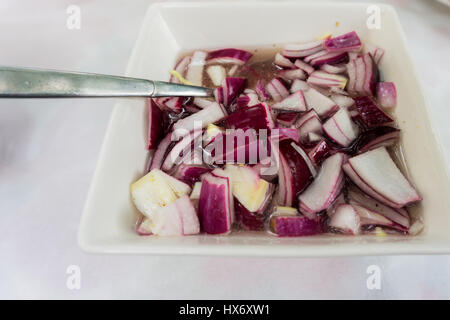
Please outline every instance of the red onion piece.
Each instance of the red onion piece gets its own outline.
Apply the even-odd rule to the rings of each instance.
[[[326,140],[321,140],[314,148],[310,150],[308,154],[311,160],[314,165],[318,166],[328,157],[332,154],[332,151]]]
[[[281,125],[288,127],[292,126],[296,122],[298,115],[298,113],[296,112],[282,112],[277,115],[276,121]]]
[[[259,97],[259,100],[263,102],[264,102],[270,99],[270,97],[267,92],[266,93],[265,87],[262,80],[258,80],[256,85],[255,90]]]
[[[193,148],[192,144],[195,144],[195,139],[201,138],[202,130],[196,130],[181,138],[174,146],[167,155],[161,167],[163,171],[167,171],[171,170],[173,166],[180,163],[182,159],[193,152]]]
[[[230,115],[226,118],[226,122],[229,128],[236,129],[246,129],[250,128],[257,129],[270,129],[274,127],[274,123],[271,112],[270,107],[264,103],[260,103],[260,104],[250,107],[243,109],[238,110]]]
[[[345,73],[347,70],[346,64],[331,65],[327,64],[324,64],[320,66],[320,69],[324,71],[329,73],[336,74]]]
[[[148,142],[147,146],[149,150],[155,149],[162,136],[163,132],[163,113],[153,100],[154,99],[148,99]]]
[[[306,79],[306,75],[304,71],[300,69],[288,69],[286,70],[281,70],[277,72],[277,75],[285,80],[289,81],[292,80],[299,79],[303,80]]]
[[[328,72],[320,71],[316,71],[311,74],[307,80],[307,84],[314,85],[329,88],[334,87],[345,88],[347,82],[347,78],[343,76],[329,73]]]
[[[346,109],[341,109],[325,122],[323,126],[324,131],[331,140],[335,142],[339,145],[343,147],[347,147],[358,137],[359,131],[357,126],[351,119],[350,115]]]
[[[399,208],[422,199],[412,185],[404,176],[391,158],[385,147],[380,147],[350,158],[343,168],[352,181],[362,189],[367,194],[393,208]]]
[[[304,59],[305,62],[310,64],[311,66],[316,67],[320,66],[324,64],[328,64],[332,65],[337,64],[344,63],[348,62],[348,56],[347,52],[329,52],[325,50],[322,50],[312,55],[308,56]]]
[[[289,58],[294,58],[305,57],[315,53],[323,49],[323,46],[324,40],[315,40],[317,41],[306,42],[308,43],[297,44],[293,44],[287,45],[283,48],[282,55]]]
[[[342,170],[342,165],[344,161],[344,155],[341,153],[337,153],[324,161],[318,175],[313,182],[299,197],[299,207],[301,212],[311,219],[315,218],[317,213],[328,208],[340,193],[344,183],[344,178]]]
[[[240,49],[230,48],[221,49],[209,52],[207,58],[206,56],[207,63],[231,63],[240,65],[244,64],[252,57],[252,53]]]
[[[313,175],[305,158],[299,155],[299,153],[294,146],[301,148],[301,147],[290,140],[279,141],[280,162],[284,161],[280,168],[284,172],[278,174],[284,177],[284,186],[282,191],[281,182],[279,192],[281,191],[285,194],[279,194],[278,204],[284,206],[291,206],[294,204],[295,196],[302,192],[311,182],[313,178]]]
[[[349,204],[351,204],[360,206],[372,212],[377,213],[383,216],[396,224],[402,226],[402,230],[409,228],[410,224],[410,219],[408,213],[405,209],[401,208],[393,208],[389,207],[370,197],[364,194],[355,187],[352,186],[348,191]],[[366,224],[372,224],[366,221],[362,221]],[[388,226],[393,226],[393,224],[389,222]]]
[[[380,105],[381,106],[387,108],[391,108],[396,106],[397,100],[396,102],[397,98],[396,88],[393,82],[379,82],[378,84],[377,82],[376,90],[377,100]]]
[[[361,153],[384,146],[390,146],[394,144],[398,141],[400,134],[400,130],[389,126],[380,126],[363,132],[358,138],[355,148],[357,153]]]
[[[179,97],[163,97],[161,98],[156,98],[155,101],[161,108],[162,109],[170,112],[179,113],[182,111],[183,103],[183,98]]]
[[[151,166],[149,171],[155,169],[160,169],[166,155],[170,150],[170,146],[173,142],[172,136],[173,132],[169,132],[161,141],[158,145],[156,150],[152,158]]]
[[[382,125],[393,123],[394,119],[387,114],[379,107],[375,103],[370,97],[366,96],[361,96],[363,97],[358,97],[354,98],[355,102],[355,106],[362,120],[366,126],[370,128]]]
[[[204,109],[185,118],[179,120],[173,125],[174,132],[176,136],[180,136],[188,132],[199,129],[204,128],[208,125],[216,122],[225,118],[227,114],[223,107],[217,103],[212,103],[211,105]]]
[[[173,174],[173,178],[174,177],[186,183],[192,187],[195,183],[201,180],[201,176],[206,173],[212,170],[211,168],[208,168],[202,165],[196,165],[180,164],[177,168]]]
[[[273,78],[265,87],[266,92],[270,95],[275,102],[281,101],[283,99],[289,95],[289,92],[284,84],[284,82],[279,78]]]
[[[245,78],[233,77],[228,77],[224,79],[224,80],[221,87],[222,89],[221,94],[222,92],[222,96],[221,100],[219,97],[220,102],[218,101],[220,103],[221,103],[227,107],[231,105],[238,96],[244,91],[246,84],[246,80]],[[219,91],[218,94],[219,96]]]
[[[278,237],[283,237],[309,236],[318,234],[323,233],[323,228],[320,222],[321,221],[313,220],[303,216],[274,216],[271,220],[271,229]]]
[[[206,173],[202,181],[202,184],[198,206],[200,222],[202,230],[210,234],[219,234],[228,233],[231,229],[233,218],[233,205],[231,189],[231,182],[229,178],[211,173]]]
[[[280,67],[285,68],[293,68],[295,67],[293,62],[292,62],[287,58],[283,56],[279,53],[276,53],[274,61],[274,64]]]
[[[335,231],[346,234],[355,235],[359,234],[360,230],[360,217],[355,209],[352,205],[346,204],[339,204],[336,208],[332,216],[331,217],[328,225]]]
[[[295,111],[299,112],[308,110],[307,109],[305,99],[301,90],[298,91],[294,93],[293,93],[286,97],[282,100],[276,103],[272,104],[272,108],[274,109],[288,111]]]
[[[315,70],[313,67],[299,59],[297,59],[294,64],[296,67],[302,70],[308,74],[310,74],[314,72]]]
[[[383,56],[384,56],[385,50],[370,43],[365,43],[364,48],[366,53],[370,54],[377,65],[379,64]]]
[[[329,39],[325,40],[324,47],[327,51],[332,52],[341,52],[356,51],[360,51],[362,45],[360,40],[356,32],[354,31]]]

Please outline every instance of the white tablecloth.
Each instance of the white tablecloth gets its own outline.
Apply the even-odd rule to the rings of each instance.
[[[77,244],[77,230],[82,210],[114,100],[79,100],[0,100],[0,298],[166,298],[185,299],[210,298],[235,299],[327,298],[450,298],[450,256],[403,256],[311,259],[258,259],[207,257],[169,257],[147,256],[93,255],[82,252]],[[123,74],[145,11],[151,1],[63,0],[30,1],[2,0],[0,4],[0,64],[84,71],[113,74]],[[408,39],[412,56],[419,70],[445,149],[446,157],[450,162],[450,112],[447,98],[449,86],[450,9],[435,1],[416,1],[399,0],[390,2],[396,6]],[[68,30],[66,26],[68,5],[78,5],[81,10],[81,30]],[[381,290],[368,290],[366,268],[375,264],[381,269]],[[80,266],[81,286],[79,290],[70,290],[66,284],[68,277],[66,271],[69,265]]]

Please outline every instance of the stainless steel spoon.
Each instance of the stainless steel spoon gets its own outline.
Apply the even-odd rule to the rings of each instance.
[[[64,98],[87,97],[158,97],[185,96],[208,97],[213,95],[213,90],[209,88],[142,79],[108,75],[74,72],[69,72],[0,66],[0,98]]]

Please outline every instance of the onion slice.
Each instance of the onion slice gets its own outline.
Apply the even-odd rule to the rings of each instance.
[[[347,82],[347,78],[346,77],[322,71],[314,71],[307,80],[307,83],[310,84],[328,88],[333,87],[337,87],[342,89],[345,88]]]
[[[356,124],[352,121],[348,112],[346,109],[341,109],[323,124],[323,129],[327,136],[342,147],[346,147],[350,145],[358,136],[359,130]]]
[[[266,92],[270,95],[275,102],[281,101],[282,99],[286,98],[289,94],[289,92],[280,78],[274,78],[267,84],[265,88]]]
[[[369,195],[391,207],[396,208],[400,208],[408,204],[418,201],[422,199],[414,188],[401,172],[391,158],[385,147],[381,147],[350,158],[343,168],[353,182]]]
[[[276,235],[280,237],[286,237],[309,236],[318,234],[323,233],[323,229],[320,221],[312,220],[304,216],[283,216],[275,215],[270,219],[270,223],[271,231]]]
[[[345,52],[329,52],[325,50],[322,50],[305,58],[304,61],[314,67],[317,67],[326,64],[335,65],[333,64],[347,63],[348,61],[348,54]]]
[[[246,129],[250,128],[257,129],[270,129],[274,127],[274,122],[272,117],[271,108],[265,103],[260,103],[260,104],[250,107],[238,110],[230,115],[226,118],[226,122],[228,126],[233,129]]]
[[[341,204],[336,207],[333,215],[331,217],[329,223],[329,227],[336,231],[346,234],[356,235],[359,234],[361,221],[360,222],[360,217],[355,209],[352,205],[346,204]]]
[[[315,40],[317,41],[306,42],[308,43],[296,44],[291,44],[284,46],[282,53],[282,55],[288,58],[294,58],[305,57],[315,53],[323,49],[323,46],[324,40]]]
[[[295,67],[293,62],[290,61],[290,60],[279,53],[276,53],[274,61],[274,64],[282,68],[293,68]]]
[[[334,201],[340,193],[344,183],[344,176],[341,168],[344,161],[344,155],[341,153],[337,153],[324,161],[318,175],[313,182],[299,197],[299,207],[301,212],[311,219],[316,218],[316,213],[327,209]]]
[[[232,48],[224,48],[226,49],[221,49],[209,52],[206,58],[207,64],[214,63],[220,63],[225,64],[229,63],[241,65],[245,64],[252,56],[252,53],[243,50]]]
[[[362,43],[356,32],[354,31],[329,39],[325,40],[324,47],[327,51],[332,52],[342,52],[355,51],[357,52],[361,50]]]
[[[196,130],[181,138],[174,146],[167,155],[162,165],[162,170],[167,172],[167,171],[171,170],[174,165],[179,164],[184,157],[190,156],[193,151],[195,147],[195,143],[194,141],[202,135],[202,130]],[[194,146],[191,145],[194,144]]]
[[[307,109],[305,99],[301,90],[297,91],[298,92],[293,93],[282,100],[276,103],[272,104],[272,108],[275,109],[287,111],[299,111],[297,112],[306,111]]]
[[[278,113],[276,120],[279,124],[283,126],[288,127],[292,126],[296,122],[298,115],[298,113],[296,112],[280,112],[282,113]]]
[[[326,140],[321,140],[314,148],[309,151],[308,155],[314,165],[319,166],[325,159],[331,155],[332,151]]]
[[[385,108],[392,108],[396,106],[397,101],[397,97],[396,88],[393,82],[378,82],[376,88],[376,92],[377,100],[380,105],[381,106]]]
[[[174,132],[177,137],[184,135],[188,132],[192,131],[195,129],[197,130],[203,128],[212,123],[214,123],[226,117],[227,115],[226,110],[217,103],[212,103],[211,105],[187,117],[177,121],[173,126]]]
[[[366,96],[360,97],[354,97],[355,102],[355,106],[363,122],[367,127],[372,128],[377,126],[389,124],[394,122],[394,119],[391,117],[380,108],[375,103],[370,97]]]
[[[298,68],[302,70],[308,74],[309,75],[315,71],[315,69],[313,67],[299,59],[297,59],[296,61],[295,59],[294,65]]]
[[[407,229],[410,225],[410,219],[407,211],[403,208],[392,208],[383,204],[378,201],[363,194],[360,190],[355,187],[348,188],[348,196],[350,204],[355,204],[373,212],[375,212],[383,216],[393,222]]]
[[[210,234],[219,234],[228,233],[231,229],[233,218],[233,205],[231,189],[231,179],[225,175],[217,171],[222,169],[216,169],[215,172],[205,174],[202,183],[198,207],[199,207],[199,216],[202,230]]]

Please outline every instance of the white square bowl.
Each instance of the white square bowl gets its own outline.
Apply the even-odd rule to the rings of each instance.
[[[129,99],[118,102],[114,109],[88,196],[79,231],[79,244],[85,251],[101,253],[135,253],[297,257],[304,256],[366,255],[387,254],[432,254],[450,252],[450,188],[447,169],[428,114],[428,107],[423,95],[405,43],[405,38],[395,11],[391,6],[379,5],[381,22],[380,29],[369,29],[366,25],[368,4],[320,4],[261,2],[201,3],[165,3],[151,6],[148,11],[128,66],[127,75],[158,80],[167,80],[169,71],[181,52],[198,48],[264,46],[277,46],[288,42],[306,41],[326,32],[338,34],[356,30],[362,39],[376,44],[386,49],[381,68],[383,78],[396,83],[398,94],[398,105],[395,112],[402,134],[402,146],[411,177],[424,199],[416,211],[424,217],[425,231],[417,237],[390,236],[383,238],[368,236],[353,237],[333,235],[293,238],[275,238],[263,232],[235,232],[228,236],[203,235],[184,237],[140,237],[133,231],[137,213],[130,199],[129,185],[143,174],[148,155],[146,147],[145,99]]]

